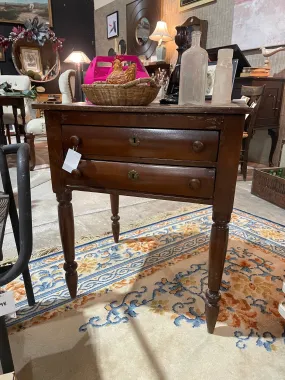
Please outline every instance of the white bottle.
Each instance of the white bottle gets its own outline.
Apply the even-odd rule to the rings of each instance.
[[[181,69],[180,75],[179,98],[179,105],[181,106],[189,104],[202,105],[205,103],[206,87],[207,80],[208,62],[208,54],[205,49],[201,48],[200,44],[201,36],[201,31],[194,31],[192,34],[192,44],[191,48],[184,52],[182,56]]]
[[[233,84],[233,77],[232,79],[233,71],[233,66],[232,62],[233,56],[233,49],[220,49],[218,53],[218,61],[215,76],[214,86],[213,90],[212,103],[217,105],[221,104],[230,104],[231,100]]]

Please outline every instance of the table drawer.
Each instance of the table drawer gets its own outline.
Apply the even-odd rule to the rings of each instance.
[[[86,158],[111,157],[125,157],[148,158],[180,160],[203,161],[215,162],[217,159],[219,140],[219,131],[190,130],[174,130],[127,128],[81,126],[63,125],[62,130],[63,143],[65,149],[73,147],[78,144],[78,151]]]
[[[154,165],[149,165],[130,163],[99,161],[86,161],[82,160],[79,165],[77,173],[69,174],[67,183],[75,185],[82,185],[98,188],[137,191],[144,193],[171,195],[210,199],[213,195],[215,178],[215,169],[187,167],[181,167]],[[80,177],[75,178],[75,174],[79,175]]]

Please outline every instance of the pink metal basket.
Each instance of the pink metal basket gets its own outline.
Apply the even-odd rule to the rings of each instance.
[[[102,82],[106,81],[107,77],[112,71],[112,64],[115,58],[116,57],[103,56],[99,56],[94,58],[89,67],[86,73],[84,81],[85,84],[92,84],[95,82]],[[129,63],[136,63],[137,69],[136,79],[148,78],[149,76],[145,68],[137,56],[122,55],[124,56],[117,56],[122,60],[123,64],[123,69],[126,70]]]

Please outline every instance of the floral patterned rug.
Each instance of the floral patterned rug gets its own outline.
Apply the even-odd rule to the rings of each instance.
[[[220,379],[253,379],[284,378],[285,368],[285,322],[278,313],[278,305],[284,298],[282,287],[285,270],[285,227],[235,209],[230,228],[230,238],[222,285],[221,311],[214,336],[206,333],[204,296],[207,285],[208,244],[211,225],[211,207],[199,210],[177,216],[121,234],[121,242],[116,246],[111,236],[76,247],[76,255],[79,266],[79,290],[77,300],[70,301],[64,279],[62,253],[58,252],[33,261],[30,266],[37,304],[31,308],[27,307],[22,279],[18,279],[5,288],[15,292],[18,311],[16,320],[9,320],[11,345],[14,353],[19,379],[79,379],[83,376],[88,379],[211,379],[218,375]],[[63,358],[69,358],[68,365],[63,363]]]

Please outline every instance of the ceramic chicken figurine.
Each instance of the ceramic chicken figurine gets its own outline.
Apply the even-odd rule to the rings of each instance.
[[[137,67],[135,63],[130,64],[126,71],[123,70],[123,66],[122,63],[119,58],[116,58],[113,63],[113,70],[109,76],[107,78],[106,82],[109,84],[125,84],[132,81],[136,79],[136,73]]]

